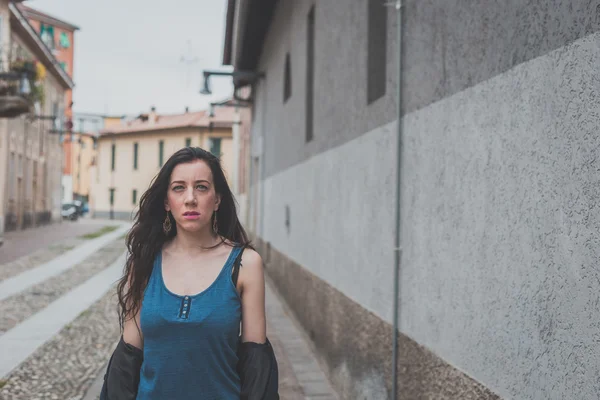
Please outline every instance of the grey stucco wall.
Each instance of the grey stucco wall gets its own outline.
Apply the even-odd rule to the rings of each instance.
[[[316,30],[315,45],[314,140],[305,144],[306,20],[312,1],[300,0],[292,2],[280,1],[264,47],[259,69],[266,71],[266,78],[257,93],[258,103],[267,102],[268,116],[264,121],[263,130],[267,133],[265,139],[265,176],[269,176],[327,149],[336,147],[387,122],[395,120],[395,101],[394,78],[396,61],[395,54],[395,13],[388,12],[388,89],[386,95],[367,107],[367,36],[367,3],[363,0],[346,0],[343,6],[334,1],[316,2],[315,17]],[[283,104],[283,84],[285,57],[288,51],[291,57],[292,94],[287,103]],[[257,119],[262,120],[258,111]]]
[[[325,1],[297,0],[297,2],[279,1],[262,53],[259,69],[267,74],[266,94],[259,94],[260,102],[268,102],[269,117],[263,128],[269,133],[266,137],[265,175],[269,176],[306,159],[317,153],[337,146],[396,119],[397,34],[396,13],[392,7],[388,12],[387,59],[387,90],[385,96],[367,106],[367,0]],[[404,0],[404,14],[403,99],[405,112],[411,112],[493,77],[521,63],[563,46],[600,28],[600,0],[511,0],[499,2],[485,2],[454,0]],[[306,18],[313,3],[316,9],[315,68],[315,139],[305,144]],[[285,56],[289,51],[292,65],[292,97],[283,104],[283,83]]]
[[[403,166],[403,221],[404,255],[401,274],[401,332],[506,399],[595,399],[600,398],[598,337],[600,277],[596,267],[600,254],[598,199],[600,192],[598,121],[600,82],[596,73],[600,60],[600,35],[591,33],[598,29],[598,2],[570,1],[521,2],[511,1],[502,3],[409,1],[406,7],[407,28],[405,101],[406,160]],[[315,141],[304,144],[305,17],[310,5],[307,0],[293,4],[281,1],[261,61],[268,78],[257,88],[256,131],[265,135],[264,227],[262,237],[288,257],[387,322],[392,319],[394,141],[394,57],[390,55],[388,95],[371,106],[366,106],[366,4],[355,0],[343,8],[328,2],[317,2],[315,121]],[[283,105],[283,69],[286,52],[291,50],[293,82],[292,98]],[[389,47],[395,46],[393,12],[389,12]],[[286,227],[285,207],[290,209],[291,230]]]
[[[600,354],[598,350],[600,273],[597,267],[600,256],[600,164],[600,140],[598,136],[600,80],[596,70],[600,60],[600,34],[596,33],[517,67],[479,85],[406,116],[404,121],[407,138],[404,172],[403,231],[405,254],[401,276],[401,330],[506,398],[519,399],[599,399]]]

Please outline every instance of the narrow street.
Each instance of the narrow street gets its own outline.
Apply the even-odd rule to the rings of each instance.
[[[24,243],[39,244],[34,254],[14,259],[0,265],[0,355],[0,400],[66,399],[90,400],[98,398],[107,362],[119,337],[116,307],[115,283],[122,272],[125,253],[123,237],[129,228],[129,224],[115,223],[104,225],[98,221],[86,224],[82,221],[73,232],[61,232],[59,239],[43,241],[43,237],[49,236],[46,228],[19,232],[18,239]],[[268,335],[275,349],[279,366],[279,392],[282,399],[317,399],[322,400],[337,399],[303,335],[289,315],[269,283],[267,289],[267,311]],[[111,225],[117,228],[96,238],[93,232],[99,232]],[[17,239],[15,234],[10,241]]]
[[[6,232],[4,235],[4,243],[0,248],[0,265],[8,263],[26,255],[32,255],[40,250],[48,254],[47,248],[51,247],[56,250],[60,247],[73,247],[81,241],[78,237],[95,231],[101,226],[111,224],[109,221],[86,218],[82,218],[75,222],[65,221],[44,226],[41,226],[35,229]]]

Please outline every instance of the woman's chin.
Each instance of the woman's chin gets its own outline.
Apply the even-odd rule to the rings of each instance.
[[[198,221],[190,220],[192,221],[185,220],[181,221],[178,225],[178,229],[181,229],[186,232],[191,233],[196,233],[201,232],[206,227]]]

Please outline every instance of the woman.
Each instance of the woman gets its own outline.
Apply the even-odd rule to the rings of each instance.
[[[167,161],[142,197],[134,225],[127,239],[129,253],[124,274],[118,286],[120,317],[123,331],[122,342],[143,351],[143,361],[139,374],[139,383],[136,398],[140,400],[153,399],[181,400],[186,399],[240,399],[241,387],[238,360],[240,321],[242,342],[266,343],[265,304],[265,286],[261,257],[249,247],[249,240],[237,217],[235,202],[222,170],[219,159],[203,149],[187,147],[178,151]],[[236,287],[232,282],[233,263],[243,250]]]

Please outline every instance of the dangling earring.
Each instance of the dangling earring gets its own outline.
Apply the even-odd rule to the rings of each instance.
[[[166,236],[167,235],[168,235],[172,228],[171,222],[169,216],[169,214],[168,211],[165,219],[163,223],[163,230]]]
[[[217,213],[215,210],[213,218],[213,224],[212,229],[213,227],[213,232],[216,234],[218,234],[218,226],[217,217]]]

